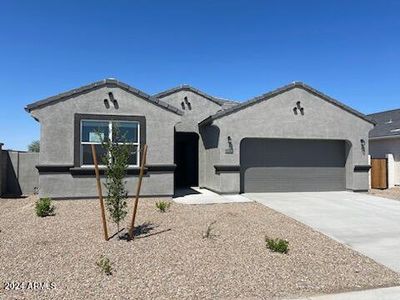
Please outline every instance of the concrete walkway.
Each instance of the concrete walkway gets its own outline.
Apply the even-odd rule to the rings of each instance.
[[[176,194],[173,198],[173,201],[183,204],[212,204],[231,203],[252,202],[254,201],[247,198],[237,194],[231,195],[222,195],[218,194],[206,189],[201,189],[197,187],[194,187],[186,189],[178,190],[177,189]]]
[[[400,201],[387,199],[363,194],[343,191],[339,192],[283,193],[264,193],[244,194],[248,198],[258,202],[297,220],[319,231],[388,267],[400,273]]]
[[[308,297],[299,299],[306,300],[396,300],[400,299],[400,287],[390,287],[388,288],[383,288],[366,290],[334,294],[315,296]]]

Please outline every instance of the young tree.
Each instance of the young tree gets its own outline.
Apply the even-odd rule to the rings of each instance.
[[[28,146],[28,151],[31,152],[40,152],[40,141],[38,140],[34,140],[36,141],[32,141]]]
[[[112,134],[112,140],[108,139],[102,139],[102,145],[108,154],[102,159],[106,168],[105,172],[106,178],[105,186],[107,190],[106,206],[112,220],[117,226],[118,233],[120,229],[120,222],[127,216],[127,203],[128,193],[125,187],[126,182],[123,178],[126,176],[129,162],[129,157],[133,150],[132,145],[123,143],[124,139],[120,135],[117,127],[113,127]]]

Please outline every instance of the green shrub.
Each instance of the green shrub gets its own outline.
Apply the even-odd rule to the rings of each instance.
[[[106,257],[102,255],[101,255],[99,260],[96,263],[97,266],[100,267],[101,271],[105,273],[107,275],[111,275],[112,273],[112,269],[110,260]]]
[[[287,253],[289,249],[288,248],[289,243],[287,240],[279,239],[280,238],[272,239],[266,237],[265,242],[266,240],[266,244],[269,249],[274,252],[285,253],[285,254]]]
[[[164,201],[158,201],[157,203],[156,201],[156,206],[159,210],[161,212],[166,212],[169,208],[171,204],[170,202]]]
[[[53,215],[55,208],[52,204],[52,202],[51,198],[41,198],[36,201],[35,208],[37,216],[42,217]]]
[[[36,141],[32,141],[31,144],[28,145],[28,151],[31,152],[40,152],[40,141],[38,140],[34,140]]]
[[[129,163],[129,159],[136,151],[136,155],[139,155],[138,150],[134,150],[133,146],[124,142],[126,141],[125,137],[118,128],[116,124],[112,129],[112,139],[103,139],[99,132],[99,138],[104,149],[109,154],[102,157],[102,163],[106,166],[105,173],[106,177],[104,185],[107,191],[107,195],[105,199],[106,207],[109,213],[110,218],[117,226],[117,232],[120,232],[120,224],[125,218],[128,212],[127,209],[127,204],[128,192],[126,188],[126,182],[125,177],[127,174]]]

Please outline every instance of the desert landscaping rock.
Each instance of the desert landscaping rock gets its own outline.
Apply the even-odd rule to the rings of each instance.
[[[137,224],[149,223],[148,232],[138,236],[132,241],[119,240],[117,236],[107,242],[103,240],[98,200],[65,200],[55,202],[55,216],[40,218],[35,215],[34,208],[35,196],[24,199],[0,199],[0,277],[2,284],[0,299],[164,299],[267,298],[303,296],[396,285],[400,285],[400,275],[340,244],[302,224],[257,203],[238,203],[207,205],[186,205],[173,203],[167,213],[159,213],[155,206],[156,199],[144,199],[140,201],[137,219]],[[12,281],[25,282],[53,282],[56,288],[49,290],[4,290],[4,283]],[[289,240],[289,250],[288,255],[270,252],[265,245],[265,235]],[[113,274],[107,277],[96,264],[101,255],[108,257],[112,264]],[[202,238],[207,225],[216,220],[213,226],[214,238]],[[109,223],[110,233],[115,233],[115,228]],[[129,216],[124,223],[129,225]]]
[[[392,187],[394,188],[379,190],[381,189],[371,189],[369,192],[369,194],[376,196],[387,198],[395,200],[400,200],[400,187]]]

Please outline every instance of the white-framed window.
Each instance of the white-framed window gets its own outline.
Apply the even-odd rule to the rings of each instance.
[[[107,151],[102,147],[101,142],[102,139],[107,139],[112,140],[113,138],[112,131],[113,133],[113,127],[118,127],[118,144],[127,144],[132,145],[132,151],[129,157],[129,167],[135,167],[139,166],[139,153],[138,149],[140,149],[140,124],[136,121],[126,121],[104,120],[91,120],[82,119],[80,123],[80,165],[83,167],[93,167],[94,165],[91,149],[91,144],[95,145],[99,166],[103,165],[102,161],[104,157],[108,157]]]

